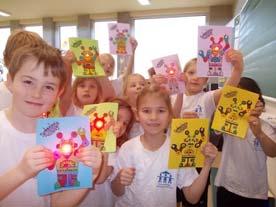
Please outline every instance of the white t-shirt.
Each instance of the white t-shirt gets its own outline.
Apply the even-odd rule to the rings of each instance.
[[[80,108],[76,106],[72,103],[66,113],[66,116],[77,116],[82,114],[82,108]]]
[[[29,134],[23,133],[17,130],[12,126],[8,120],[4,111],[0,111],[0,150],[1,154],[0,159],[0,175],[2,175],[7,171],[16,166],[21,160],[26,150],[31,147],[35,146],[35,134]],[[49,196],[45,196],[41,197],[37,195],[37,182],[36,178],[31,178],[6,197],[4,200],[0,201],[0,207],[42,207],[49,206]]]
[[[219,169],[216,177],[215,184],[217,186],[222,186],[229,191],[241,196],[250,198],[261,199],[267,199],[268,194],[267,171],[266,160],[266,156],[262,148],[260,143],[253,134],[250,127],[244,140],[230,135],[224,134],[224,141],[221,160]],[[270,137],[276,143],[276,133],[270,125],[263,121],[261,121],[262,129],[266,135]]]
[[[133,124],[133,125],[129,132],[128,137],[130,139],[141,135],[145,132],[144,131],[139,122],[135,121]]]
[[[194,111],[192,112],[197,112],[199,118],[206,118],[211,119],[212,115],[214,112],[216,108],[215,102],[214,99],[214,92],[216,91],[212,91],[204,92],[203,91],[195,95],[188,96],[184,94],[183,95],[183,104],[181,110],[181,118],[183,114],[183,112],[189,112]]]
[[[157,206],[168,207],[176,207],[176,187],[182,188],[186,186],[190,186],[197,177],[198,175],[194,168],[176,169],[168,169],[168,165],[170,142],[168,137],[163,145],[157,151],[150,151],[144,148],[140,140],[140,135],[130,140],[123,144],[119,151],[114,172],[117,174],[121,168],[135,167],[136,173],[133,181],[131,185],[126,187],[124,195],[116,198],[115,207],[124,207],[128,206],[135,207],[153,207]]]
[[[12,94],[6,86],[5,82],[3,81],[4,82],[0,82],[0,110],[4,110],[2,109],[9,107],[11,105],[12,101]]]

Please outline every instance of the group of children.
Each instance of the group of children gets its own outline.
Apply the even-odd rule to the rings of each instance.
[[[196,76],[196,58],[187,63],[182,74],[186,87],[183,94],[178,94],[173,105],[167,91],[162,86],[162,78],[155,74],[149,83],[141,74],[131,74],[135,51],[137,44],[135,39],[131,40],[133,52],[123,73],[117,80],[108,80],[114,70],[114,60],[110,54],[100,54],[99,59],[106,73],[106,77],[77,78],[72,82],[72,70],[71,65],[75,60],[74,55],[70,51],[62,58],[60,51],[50,46],[36,34],[28,31],[15,31],[9,38],[4,53],[4,61],[8,71],[7,81],[1,83],[5,93],[0,92],[0,101],[12,99],[0,107],[0,117],[1,121],[0,132],[0,150],[2,154],[0,161],[0,206],[96,206],[101,207],[124,206],[176,206],[176,189],[179,188],[187,200],[187,206],[200,206],[201,196],[207,184],[210,170],[217,154],[217,148],[209,142],[202,148],[202,152],[205,157],[204,167],[198,172],[192,168],[168,169],[168,163],[170,144],[170,123],[172,118],[206,118],[211,119],[220,98],[222,89],[208,92],[202,92],[208,79]],[[117,138],[117,153],[102,153],[94,146],[82,148],[76,155],[79,161],[92,168],[94,173],[92,189],[69,190],[55,193],[48,196],[38,197],[36,190],[36,174],[53,163],[53,155],[47,148],[35,145],[35,136],[36,120],[51,111],[58,106],[62,116],[75,115],[80,115],[85,104],[111,102],[118,103],[118,119],[112,128]],[[225,84],[242,88],[260,94],[260,100],[250,114],[249,120],[250,128],[244,140],[238,139],[229,135],[225,135],[221,163],[216,180],[218,206],[267,206],[267,199],[266,156],[276,156],[276,134],[273,128],[258,118],[264,107],[261,91],[256,82],[249,78],[241,78],[243,70],[243,57],[239,51],[231,49],[226,54],[227,61],[232,62],[233,68],[231,76]]]

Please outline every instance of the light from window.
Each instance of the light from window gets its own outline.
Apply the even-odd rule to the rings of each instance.
[[[61,26],[60,29],[60,49],[64,51],[67,50],[69,50],[69,39],[67,38],[73,37],[77,37],[77,26]]]
[[[10,28],[0,28],[0,83],[2,80],[6,80],[7,69],[4,67],[3,56],[3,52],[5,48],[7,40],[10,34]]]
[[[173,54],[178,54],[180,62],[182,68],[188,60],[192,58],[197,56],[197,40],[198,26],[205,25],[206,20],[206,16],[194,16],[192,17],[162,18],[156,19],[147,19],[135,20],[135,37],[138,42],[138,46],[136,50],[135,59],[135,72],[139,73],[145,77],[149,77],[147,71],[152,65],[152,60],[165,56]]]
[[[99,51],[100,55],[102,53],[109,53],[109,42],[108,25],[110,23],[116,23],[116,21],[97,21],[99,22],[95,22],[94,29],[95,27],[95,40],[98,40]],[[113,77],[110,77],[113,79],[117,77],[117,57],[116,55],[112,55],[115,61],[115,67]]]
[[[26,25],[25,30],[37,33],[42,39],[43,37],[43,27],[41,26],[27,26]]]

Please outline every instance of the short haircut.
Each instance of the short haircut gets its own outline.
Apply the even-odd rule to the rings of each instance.
[[[60,85],[59,89],[62,89],[66,81],[67,74],[65,66],[63,60],[59,51],[50,45],[45,44],[37,47],[32,47],[26,46],[19,48],[15,51],[13,55],[8,69],[12,80],[13,80],[16,74],[21,68],[26,61],[30,59],[34,59],[37,61],[36,65],[43,64],[45,71],[44,69],[44,74],[46,77],[49,73],[49,70],[53,76],[58,78],[60,81]]]
[[[190,66],[195,64],[196,66],[197,62],[197,58],[193,58],[191,59],[186,63],[184,67],[183,72],[186,72],[187,71],[189,67],[192,67]]]
[[[82,105],[79,100],[77,96],[77,90],[78,86],[86,80],[91,79],[96,83],[97,87],[97,96],[94,103],[90,103],[93,104],[97,104],[101,102],[102,102],[102,89],[101,85],[99,81],[100,80],[96,78],[98,77],[78,77],[74,80],[72,90],[72,100],[75,106],[82,107]]]
[[[3,53],[4,61],[5,66],[8,68],[11,61],[12,56],[16,49],[17,49],[24,46],[35,47],[36,47],[42,44],[46,44],[46,43],[37,33],[20,29],[21,30],[16,30],[12,32],[7,41],[6,46]]]

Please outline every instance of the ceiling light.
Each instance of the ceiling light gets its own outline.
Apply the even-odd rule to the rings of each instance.
[[[150,5],[150,0],[138,0],[139,3],[144,6],[146,5]]]
[[[7,16],[5,17],[10,16],[10,14],[6,12],[2,11],[0,11],[0,16]]]

